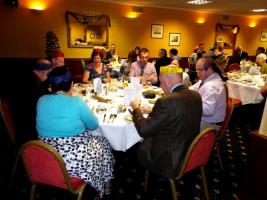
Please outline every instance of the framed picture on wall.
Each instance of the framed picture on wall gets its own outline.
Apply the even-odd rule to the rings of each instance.
[[[179,46],[180,44],[181,37],[181,33],[169,33],[169,46]]]
[[[216,39],[217,44],[218,43],[220,43],[224,42],[224,36],[222,35],[218,35]]]
[[[265,42],[267,41],[267,32],[261,32],[260,41]]]
[[[94,39],[95,37],[95,33],[90,33],[90,39]]]
[[[162,25],[156,24],[152,24],[151,27],[151,38],[153,38],[162,39],[163,37],[164,26]]]
[[[101,39],[101,34],[99,33],[97,33],[96,36],[97,39]]]

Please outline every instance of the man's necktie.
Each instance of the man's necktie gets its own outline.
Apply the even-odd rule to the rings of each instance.
[[[140,76],[143,76],[144,72],[144,66],[142,66],[141,69]]]
[[[205,81],[201,81],[201,82],[197,90],[198,92],[199,90],[199,89],[203,86],[204,82]]]

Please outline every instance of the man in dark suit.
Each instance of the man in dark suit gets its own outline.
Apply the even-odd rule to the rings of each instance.
[[[144,118],[140,108],[139,102],[133,100],[131,103],[134,124],[140,136],[144,138],[144,141],[138,146],[138,159],[144,167],[160,175],[170,178],[176,177],[180,169],[189,146],[195,137],[199,134],[200,128],[200,123],[202,112],[202,103],[200,95],[196,92],[188,89],[182,84],[183,79],[182,76],[182,69],[173,67],[165,66],[167,67],[161,67],[160,76],[161,86],[165,94],[165,96],[157,100],[153,109],[147,118]]]
[[[244,60],[248,60],[248,53],[244,51],[243,51],[241,46],[239,46],[238,48],[237,46],[238,53],[239,51],[239,55],[241,58],[241,60],[246,59]]]

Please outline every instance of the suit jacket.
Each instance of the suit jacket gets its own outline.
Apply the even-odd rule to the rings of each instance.
[[[241,56],[240,54],[241,59],[248,59],[248,53],[243,51],[242,50]]]
[[[200,128],[200,123],[202,112],[202,101],[200,96],[197,92],[187,89],[183,84],[174,89],[174,93],[163,97],[156,102],[154,108],[147,118],[144,118],[139,108],[133,111],[133,120],[139,134],[145,140],[138,146],[138,159],[144,166],[154,172],[169,178],[173,178],[177,176],[189,146],[195,137],[199,134]]]

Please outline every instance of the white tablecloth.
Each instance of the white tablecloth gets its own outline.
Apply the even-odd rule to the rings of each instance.
[[[251,104],[260,103],[263,99],[263,97],[260,92],[260,88],[258,86],[246,83],[235,82],[233,81],[228,80],[227,83],[229,95],[230,98],[235,98],[241,100],[242,104]]]
[[[142,139],[139,135],[132,121],[126,121],[124,116],[130,115],[128,108],[124,113],[116,113],[119,105],[124,105],[123,90],[118,89],[117,93],[110,92],[104,97],[112,100],[112,103],[100,103],[89,95],[80,97],[85,100],[93,112],[98,116],[100,124],[100,128],[102,129],[104,135],[108,140],[114,150],[121,151],[125,151],[140,141],[142,141]],[[147,106],[153,107],[153,104],[148,103],[147,99],[141,99],[141,104]],[[114,120],[110,119],[111,114],[113,114],[115,113],[118,115]],[[81,95],[81,93],[77,91],[77,87],[73,89],[76,90],[74,95]],[[106,110],[95,112],[100,108],[105,108]],[[103,119],[105,114],[105,120]]]

